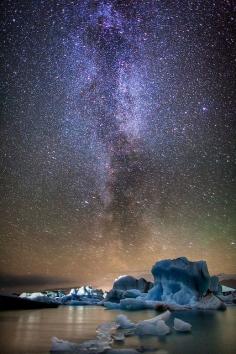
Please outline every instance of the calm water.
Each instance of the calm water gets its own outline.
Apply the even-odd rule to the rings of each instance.
[[[120,311],[115,311],[105,310],[101,307],[65,307],[54,309],[50,309],[0,312],[0,353],[49,353],[50,347],[51,337],[55,336],[59,338],[79,343],[85,340],[94,338],[97,325],[103,322],[113,320]],[[153,348],[160,348],[168,350],[169,354],[236,354],[236,307],[230,307],[224,312],[176,312],[167,323],[172,326],[174,316],[190,322],[193,327],[192,334],[176,334],[174,331],[164,339],[160,341],[156,338],[149,338],[145,344]],[[157,314],[153,311],[148,310],[136,312],[124,312],[131,320],[136,321],[153,317]],[[125,346],[140,347],[140,340],[136,337],[131,337],[126,340]]]

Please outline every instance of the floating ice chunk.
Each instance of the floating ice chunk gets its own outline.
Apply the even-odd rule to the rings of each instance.
[[[138,336],[143,336],[147,335],[156,336],[163,336],[169,333],[170,331],[170,329],[163,320],[159,320],[156,322],[150,322],[147,320],[146,320],[138,323],[136,327],[135,332]]]
[[[109,301],[105,301],[104,303],[103,301],[103,304],[105,308],[113,310],[114,309],[120,309],[120,304],[118,303],[114,303]]]
[[[103,333],[110,333],[111,331],[116,329],[117,327],[116,323],[112,322],[106,322],[104,323],[103,323],[97,327],[96,332],[98,333],[102,332]]]
[[[128,316],[126,316],[122,314],[121,314],[116,317],[116,323],[118,324],[119,328],[126,329],[132,328],[135,327],[135,324],[130,321],[127,317]]]
[[[166,325],[165,321],[161,320],[160,320],[155,323],[155,324],[157,332],[157,335],[163,336],[169,333],[170,333],[170,329],[169,326]]]
[[[87,354],[95,353],[93,354],[101,353],[111,348],[109,342],[105,340],[89,340],[82,343],[78,345],[78,344],[67,341],[61,340],[55,337],[52,338],[51,352],[66,352],[66,353],[70,352],[75,353],[89,353]]]
[[[226,306],[219,298],[212,294],[209,294],[201,299],[196,305],[196,306],[198,309],[207,310],[226,310]]]
[[[153,318],[147,320],[141,321],[147,323],[155,324],[160,320],[166,321],[170,318],[171,314],[172,313],[168,310],[163,313]]]
[[[23,293],[19,296],[22,298],[26,298],[31,300],[36,301],[47,303],[60,303],[55,298],[47,296],[47,295],[40,292],[36,292],[34,293]]]
[[[112,337],[115,341],[120,342],[124,342],[125,340],[125,336],[123,332],[117,332],[117,333],[112,335]]]
[[[105,340],[102,340],[98,339],[96,340],[90,340],[86,341],[79,345],[78,344],[78,349],[84,351],[88,351],[91,353],[98,354],[96,353],[101,353],[106,350],[111,348],[109,341]]]
[[[120,306],[122,310],[128,310],[130,311],[141,310],[145,309],[150,308],[144,299],[136,298],[128,298],[120,301]],[[155,307],[150,307],[153,308]]]
[[[98,326],[96,330],[97,334],[97,338],[101,340],[106,340],[110,342],[111,341],[111,335],[116,329],[118,325],[116,323],[112,322],[107,322],[109,323],[104,323]]]
[[[187,322],[184,321],[177,318],[174,318],[174,328],[176,331],[183,332],[190,332],[192,328],[192,325]]]
[[[72,300],[72,295],[65,295],[61,297],[61,304],[66,304],[68,302]]]
[[[218,298],[224,302],[225,303],[229,304],[233,304],[234,302],[234,296],[231,292],[231,294],[225,295],[221,294],[223,295],[218,295]]]
[[[67,341],[58,339],[57,337],[52,337],[51,342],[51,352],[75,352],[77,351],[79,346],[77,344]]]

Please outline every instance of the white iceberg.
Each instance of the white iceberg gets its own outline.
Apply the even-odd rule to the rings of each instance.
[[[40,292],[36,292],[32,293],[23,293],[19,296],[22,298],[26,298],[31,300],[36,301],[47,303],[57,303],[61,302],[59,301],[55,298],[48,296]]]
[[[189,323],[184,321],[177,318],[174,318],[174,328],[176,331],[183,332],[190,332],[192,328],[192,325]]]

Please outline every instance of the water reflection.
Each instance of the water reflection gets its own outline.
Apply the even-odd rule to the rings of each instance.
[[[79,343],[88,339],[94,338],[97,326],[103,322],[112,321],[120,311],[109,311],[99,307],[65,307],[67,306],[56,309],[28,310],[29,311],[9,311],[0,313],[0,342],[1,354],[6,353],[48,353],[50,348],[51,337],[54,336]],[[161,348],[168,350],[169,354],[234,354],[236,351],[235,334],[234,336],[236,308],[232,307],[225,312],[176,312],[167,323],[173,328],[173,318],[176,317],[191,323],[193,327],[192,334],[176,334],[174,329],[171,334],[163,338],[144,338],[130,337],[126,339],[126,346],[147,348],[154,353]],[[152,311],[139,311],[126,313],[132,322],[136,322],[142,319],[151,318],[157,314]]]

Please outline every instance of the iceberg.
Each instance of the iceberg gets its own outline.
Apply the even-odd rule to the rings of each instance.
[[[152,336],[163,336],[169,333],[170,333],[170,329],[163,320],[159,320],[155,322],[153,322],[149,320],[145,320],[138,323],[135,330],[135,334],[139,336],[143,336],[147,335]]]
[[[140,290],[136,289],[132,289],[125,291],[123,295],[124,295],[124,298],[136,298],[140,296],[142,297],[143,295],[145,296],[146,294],[141,292]]]
[[[113,341],[120,342],[124,342],[125,340],[125,334],[122,332],[117,332],[117,333],[112,335],[112,338],[115,340]]]
[[[109,323],[103,323],[97,327],[96,331],[97,335],[97,339],[101,340],[105,340],[109,342],[112,342],[112,337],[111,337],[114,333],[118,326],[116,323],[112,322],[107,322]]]
[[[177,318],[174,318],[174,329],[179,332],[190,332],[192,328],[192,325],[184,321]]]
[[[219,277],[217,276],[212,276],[210,277],[209,290],[214,294],[218,294],[222,293],[222,287],[219,281]]]
[[[51,342],[51,352],[76,352],[77,349],[78,351],[78,345],[74,343],[67,341],[58,339],[57,337],[52,337]]]
[[[160,261],[155,264],[152,269],[152,273],[155,281],[154,286],[148,293],[146,298],[149,300],[153,300],[162,301],[168,303],[175,303],[181,305],[191,305],[195,303],[199,297],[205,294],[209,288],[210,278],[206,262],[204,261],[191,262],[186,257],[181,257],[173,260],[169,259]]]
[[[165,321],[169,320],[170,316],[171,316],[171,312],[168,310],[163,313],[150,319],[142,321],[142,322],[155,324],[159,321],[161,320]]]
[[[135,327],[135,324],[130,321],[127,317],[128,316],[126,316],[122,314],[121,314],[116,317],[116,322],[119,328],[126,329],[132,328]]]
[[[105,301],[104,303],[103,301],[103,306],[108,309],[112,310],[116,309],[115,310],[122,308],[120,306],[120,303],[111,302],[109,301]]]
[[[226,306],[222,300],[216,296],[212,294],[210,294],[206,296],[201,298],[196,304],[195,306],[197,309],[204,310],[226,310]]]
[[[117,279],[115,281],[113,285],[113,289],[117,289],[125,291],[126,290],[136,289],[143,293],[147,293],[153,285],[153,283],[148,281],[143,278],[140,278],[138,279],[132,276],[126,275],[125,276],[121,276]]]
[[[20,298],[26,298],[30,300],[41,302],[48,303],[54,303],[58,304],[59,302],[56,298],[50,297],[40,292],[37,292],[33,293],[22,293],[20,296]]]
[[[108,349],[112,349],[111,348],[109,341],[105,340],[96,339],[94,340],[90,340],[86,341],[79,345],[78,344],[78,349],[81,350],[86,350],[90,352],[91,353],[98,354],[96,353],[101,353]]]
[[[153,284],[152,282],[148,282],[143,278],[138,279],[132,276],[124,275],[126,276],[121,276],[117,279],[115,281],[113,285],[113,288],[108,292],[106,297],[106,301],[117,302],[118,302],[122,299],[127,298],[134,298],[146,293],[152,288]]]
[[[113,302],[118,303],[122,298],[123,300],[124,296],[125,291],[117,289],[111,289],[107,294],[105,300],[107,302]]]
[[[154,308],[154,306],[153,302],[149,303],[144,299],[142,298],[127,298],[129,299],[124,299],[120,301],[120,308],[123,310],[136,311],[134,310],[152,309]]]

